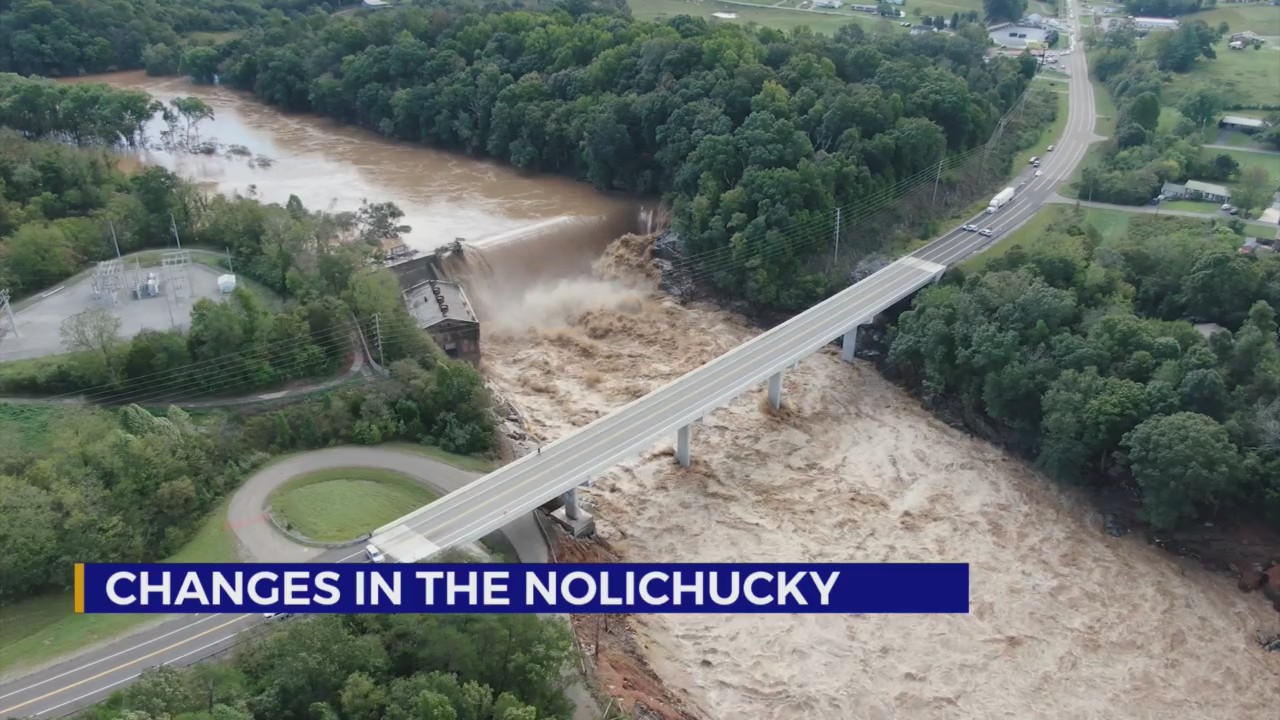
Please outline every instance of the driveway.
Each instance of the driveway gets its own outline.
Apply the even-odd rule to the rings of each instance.
[[[261,468],[248,479],[233,496],[228,509],[228,524],[236,535],[248,560],[263,562],[306,562],[329,558],[333,551],[294,542],[275,529],[268,515],[267,500],[272,492],[294,477],[321,470],[344,467],[355,467],[394,471],[410,477],[440,496],[459,489],[481,475],[412,452],[383,447],[343,446],[288,456]],[[548,550],[532,513],[521,514],[501,531],[515,548],[522,562],[543,563],[549,560]],[[357,552],[358,548],[351,548],[345,555]]]

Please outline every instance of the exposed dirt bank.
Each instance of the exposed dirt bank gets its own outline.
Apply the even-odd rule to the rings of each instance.
[[[1134,537],[1109,538],[1088,502],[1036,476],[1024,463],[938,420],[864,362],[849,366],[828,352],[811,357],[785,378],[783,413],[767,411],[762,388],[746,394],[694,429],[694,467],[679,469],[665,443],[601,478],[585,495],[603,535],[620,556],[632,561],[964,561],[972,564],[972,613],[956,617],[658,616],[629,618],[634,648],[663,681],[686,698],[683,707],[704,718],[1024,718],[1051,714],[1056,717],[1270,717],[1280,702],[1280,654],[1262,651],[1254,636],[1279,629],[1276,615],[1258,594],[1242,595],[1233,585]],[[489,378],[524,411],[531,432],[552,439],[718,355],[756,332],[734,317],[705,306],[682,307],[628,287],[617,292],[582,292],[577,302],[489,334],[483,344]]]

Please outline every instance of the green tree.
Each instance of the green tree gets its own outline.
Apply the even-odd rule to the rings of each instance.
[[[1129,105],[1125,114],[1128,120],[1151,132],[1155,131],[1159,121],[1161,106],[1159,98],[1153,92],[1144,92],[1136,97]]]
[[[1217,91],[1207,88],[1199,88],[1194,91],[1184,95],[1178,103],[1178,110],[1189,120],[1199,127],[1204,128],[1215,122],[1224,105],[1223,97]]]
[[[103,310],[91,309],[75,314],[63,321],[60,330],[62,341],[67,350],[83,354],[85,374],[90,377],[99,377],[115,385],[123,379],[123,357],[124,345],[119,335],[121,324],[120,319]]]
[[[1027,6],[1026,0],[984,0],[983,6],[986,18],[991,21],[1015,21],[1021,19],[1025,13]]]
[[[1238,450],[1231,444],[1224,427],[1211,418],[1197,413],[1184,412],[1166,416],[1157,416],[1146,420],[1125,436],[1123,444],[1136,479],[1143,489],[1143,506],[1146,517],[1156,528],[1169,529],[1181,521],[1196,518],[1203,509],[1213,509],[1230,494],[1242,468]]]
[[[1256,209],[1267,206],[1276,190],[1276,185],[1265,167],[1258,165],[1251,165],[1244,169],[1231,197],[1232,202],[1239,208],[1242,213],[1249,213]]]
[[[181,72],[197,83],[212,83],[218,74],[219,56],[217,50],[209,47],[196,47],[188,49],[183,55],[180,65]]]

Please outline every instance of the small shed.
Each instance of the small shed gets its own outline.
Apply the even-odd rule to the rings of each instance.
[[[1249,132],[1255,132],[1262,129],[1267,125],[1263,119],[1240,116],[1228,115],[1224,115],[1219,122],[1219,127]]]

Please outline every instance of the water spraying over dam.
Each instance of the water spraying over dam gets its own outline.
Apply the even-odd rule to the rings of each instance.
[[[619,212],[589,216],[557,216],[517,229],[473,240],[461,240],[438,255],[438,269],[443,278],[464,284],[482,321],[521,325],[528,322],[540,324],[570,310],[575,298],[580,297],[591,305],[590,298],[602,294],[604,280],[591,277],[594,265],[609,245],[620,236],[652,229],[653,213],[642,208],[639,212],[629,209]]]

